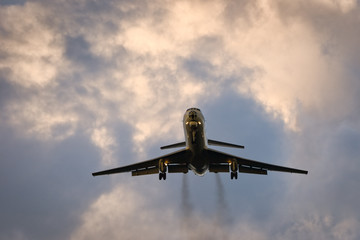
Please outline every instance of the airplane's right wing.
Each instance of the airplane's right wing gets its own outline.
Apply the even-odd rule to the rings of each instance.
[[[134,176],[151,174],[155,174],[159,173],[160,165],[165,164],[170,172],[187,172],[187,165],[190,153],[188,149],[183,149],[178,151],[165,155],[149,160],[129,165],[103,171],[92,173],[93,176],[104,175],[127,172],[132,172],[133,177]]]
[[[210,162],[210,167],[212,164],[214,165],[229,164],[236,159],[237,165],[238,163],[239,172],[251,173],[256,174],[267,174],[267,171],[279,171],[284,172],[304,174],[308,174],[308,171],[280,166],[266,163],[252,160],[243,158],[225,153],[211,149],[207,149],[207,156]]]

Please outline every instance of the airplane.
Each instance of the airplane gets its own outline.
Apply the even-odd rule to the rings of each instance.
[[[183,147],[182,149],[153,159],[125,166],[92,173],[93,176],[114,174],[116,173],[131,172],[132,176],[136,176],[152,174],[159,174],[159,180],[166,180],[166,173],[182,173],[186,174],[189,170],[193,171],[196,175],[203,176],[207,171],[217,173],[226,172],[230,172],[230,179],[238,179],[238,172],[243,173],[267,175],[267,171],[276,171],[303,174],[308,174],[308,171],[280,166],[252,160],[232,155],[209,148],[208,145],[239,148],[243,149],[245,146],[225,142],[208,139],[205,136],[204,127],[205,119],[199,108],[190,108],[186,110],[183,119],[183,125],[185,137],[185,141],[169,145],[163,146],[159,149],[166,149]]]

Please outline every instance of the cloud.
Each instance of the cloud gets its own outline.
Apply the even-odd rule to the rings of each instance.
[[[49,27],[45,21],[50,17],[49,12],[39,4],[33,3],[27,3],[25,7],[21,6],[5,6],[0,9],[3,20],[1,26],[2,39],[1,40],[2,48],[0,54],[2,58],[0,65],[0,69],[6,73],[7,79],[21,85],[26,86],[38,85],[43,86],[50,83],[56,75],[59,67],[63,64],[62,51],[62,39],[58,38],[58,34],[53,29]],[[23,17],[20,18],[19,12]]]
[[[225,108],[239,103],[233,102],[222,103],[227,95],[236,93],[241,98],[245,97],[258,104],[267,114],[261,116],[284,125],[282,135],[286,138],[285,163],[310,170],[310,174],[304,178],[290,178],[278,202],[254,201],[274,209],[278,203],[291,210],[278,209],[272,226],[258,233],[259,219],[243,217],[241,210],[234,210],[239,216],[230,228],[229,239],[240,235],[255,239],[269,239],[269,235],[281,238],[357,238],[360,234],[355,230],[359,225],[359,213],[354,210],[359,195],[353,189],[358,181],[356,160],[358,155],[359,117],[359,100],[358,62],[360,61],[358,19],[359,10],[356,1],[317,1],[310,3],[262,0],[258,1],[179,1],[173,2],[153,1],[117,2],[62,1],[55,3],[27,2],[22,5],[3,5],[0,9],[0,88],[1,126],[11,128],[22,141],[34,140],[40,144],[48,143],[61,144],[79,136],[89,140],[99,152],[103,166],[115,166],[119,155],[130,152],[146,158],[152,145],[164,140],[171,141],[182,138],[181,117],[187,107],[198,106],[208,108],[215,102]],[[73,233],[73,238],[94,238],[105,233],[110,239],[118,237],[118,224],[128,230],[125,237],[136,238],[148,234],[157,238],[162,236],[160,230],[169,223],[176,225],[178,210],[166,209],[157,223],[153,222],[163,209],[150,206],[155,200],[148,202],[141,186],[128,187],[117,183],[113,190],[98,197],[82,215],[82,223]],[[200,232],[210,229],[217,229],[211,220],[203,220],[204,216],[196,211],[194,218]],[[240,113],[236,113],[229,121],[235,125]],[[23,238],[22,231],[14,233],[13,238]],[[144,209],[142,217],[133,213],[140,209]],[[254,210],[241,209],[247,213],[259,213]],[[141,222],[141,232],[137,227],[133,222]],[[134,160],[125,154],[130,163]]]
[[[145,235],[147,239],[161,239],[165,237],[172,239],[181,239],[185,238],[190,239],[238,239],[239,233],[243,238],[260,239],[266,239],[263,233],[259,232],[256,227],[248,222],[239,222],[235,224],[227,223],[223,222],[222,216],[217,216],[219,211],[204,215],[200,213],[198,209],[190,207],[188,214],[182,211],[177,211],[177,206],[174,206],[175,201],[168,202],[163,200],[165,192],[150,187],[142,193],[134,191],[134,187],[139,188],[133,184],[129,184],[133,186],[118,186],[110,192],[102,194],[98,199],[91,204],[89,208],[82,217],[82,223],[78,229],[72,234],[71,239],[97,239],[101,236],[111,239],[116,239],[120,237],[124,239],[144,238]],[[147,195],[146,199],[143,194]],[[219,206],[218,202],[215,206]]]
[[[246,31],[239,32],[235,37],[232,36],[229,42],[237,52],[242,61],[255,68],[255,74],[246,80],[239,83],[238,88],[241,94],[247,94],[263,105],[268,112],[283,120],[288,128],[294,130],[301,130],[301,115],[319,115],[315,117],[333,120],[346,117],[349,113],[347,108],[343,109],[344,104],[351,104],[354,94],[351,89],[351,82],[346,65],[339,56],[328,52],[324,52],[324,48],[328,43],[326,37],[334,37],[323,34],[308,17],[305,22],[301,17],[302,4],[295,5],[298,9],[293,11],[301,16],[289,16],[287,12],[283,12],[289,4],[284,3],[280,1],[280,8],[272,7],[267,4],[254,10],[256,18],[252,18],[252,24],[257,27],[251,27]],[[342,18],[338,18],[339,22],[346,21],[347,15]],[[237,39],[242,39],[242,44],[237,44]]]
[[[154,208],[142,195],[133,191],[131,187],[119,186],[109,193],[103,194],[91,205],[89,210],[82,216],[83,223],[71,237],[71,239],[97,239],[101,236],[111,239],[116,239],[120,237],[122,239],[131,239],[138,238],[157,239],[162,238],[165,234],[176,235],[178,232],[171,233],[170,229],[174,229],[174,212],[165,206],[161,210],[161,214],[158,213],[159,209]],[[154,193],[148,196],[154,197]]]
[[[174,59],[168,64],[163,64],[165,53],[159,56],[148,56],[130,44],[137,31],[132,28],[126,29],[126,32],[119,32],[120,36],[125,36],[125,42],[121,43],[115,42],[116,46],[108,45],[103,39],[112,38],[113,32],[104,32],[104,38],[94,38],[95,31],[104,31],[96,28],[92,31],[77,32],[77,28],[79,23],[75,21],[60,23],[56,21],[46,21],[52,13],[56,17],[58,13],[51,8],[46,8],[37,3],[27,3],[23,6],[10,6],[4,8],[3,22],[12,21],[12,27],[3,24],[2,29],[8,33],[6,38],[1,40],[5,45],[1,67],[8,81],[15,82],[17,88],[22,90],[23,94],[20,98],[7,104],[5,110],[8,116],[6,120],[13,126],[41,139],[57,138],[61,140],[72,135],[76,129],[81,128],[90,134],[95,144],[103,153],[104,162],[108,162],[112,154],[108,144],[103,144],[98,141],[98,132],[111,122],[120,121],[127,123],[135,129],[134,140],[138,147],[149,137],[157,133],[162,134],[170,129],[167,123],[171,123],[176,119],[181,119],[181,114],[188,103],[188,99],[195,103],[203,91],[201,83],[194,83],[184,74],[177,74]],[[102,50],[107,47],[125,49],[127,51],[108,58],[107,51]],[[15,14],[29,15],[26,22],[14,19]],[[164,108],[173,109],[164,117],[157,117]],[[89,22],[93,22],[96,26],[100,26],[97,19],[90,17]],[[110,139],[111,129],[107,129],[105,138]],[[59,34],[65,24],[68,33]],[[114,24],[118,19],[111,15],[115,19],[107,19]],[[154,119],[148,123],[143,119]],[[116,143],[112,141],[112,146],[116,147]]]
[[[155,118],[157,114],[170,106],[177,112],[190,102],[195,105],[199,99],[220,95],[215,89],[227,84],[236,86],[240,94],[245,94],[259,102],[270,114],[283,120],[288,129],[301,130],[300,114],[319,114],[323,118],[338,120],[350,114],[351,110],[341,107],[354,101],[355,92],[351,90],[352,82],[347,76],[348,70],[336,55],[324,53],[323,46],[327,44],[324,34],[317,32],[314,24],[289,17],[283,11],[290,9],[298,13],[302,5],[280,3],[272,5],[266,1],[245,5],[246,14],[235,16],[229,13],[228,5],[220,1],[214,1],[210,4],[204,4],[200,1],[195,3],[181,2],[159,6],[157,2],[145,5],[116,3],[110,2],[90,15],[85,27],[81,27],[82,21],[72,18],[65,19],[61,24],[56,21],[49,23],[44,22],[51,13],[56,14],[52,8],[45,8],[36,3],[27,3],[23,6],[10,6],[3,18],[12,22],[12,27],[3,26],[4,31],[11,32],[2,42],[7,46],[1,55],[7,56],[1,65],[3,70],[9,74],[9,79],[24,87],[28,87],[37,84],[44,87],[50,98],[60,89],[67,88],[68,92],[74,91],[73,86],[64,86],[64,77],[72,79],[80,77],[78,87],[86,91],[88,100],[74,92],[77,99],[63,102],[64,105],[77,104],[84,107],[89,111],[100,109],[95,102],[89,102],[93,96],[101,99],[99,103],[118,106],[113,115],[131,125],[136,129],[134,140],[138,145],[150,136],[159,131],[152,122],[145,126],[143,119],[152,119],[157,122],[165,120]],[[33,123],[32,129],[50,129],[55,125],[63,124],[61,119],[54,119],[44,122]],[[104,108],[102,114],[93,113],[98,122],[107,122],[110,114]],[[29,16],[25,22],[12,19],[16,10],[21,11]],[[344,3],[334,4],[345,18],[355,10],[352,6],[342,13]],[[81,120],[81,116],[67,116],[72,126]],[[108,15],[103,16],[102,9],[114,8]],[[329,7],[329,2],[322,2],[327,6],[326,10],[334,12],[337,8]],[[16,113],[21,106],[14,106],[7,111]],[[43,130],[32,130],[43,135],[52,135]],[[36,26],[32,32],[23,30],[32,25]],[[209,81],[203,81],[199,75],[208,77]],[[139,17],[134,17],[137,11],[144,13]],[[56,34],[64,28],[67,34]],[[69,10],[67,4],[59,12]],[[153,19],[154,15],[159,12],[161,17]],[[79,43],[69,41],[69,39],[79,39]],[[139,119],[139,109],[145,118]],[[235,22],[228,25],[228,17]],[[18,43],[21,39],[29,39],[23,43]],[[15,116],[21,122],[24,117]],[[81,44],[75,49],[70,49],[77,44]],[[70,115],[80,115],[77,113],[66,113]],[[26,57],[31,57],[30,61],[25,61]],[[121,14],[115,15],[116,9]],[[151,112],[146,111],[151,105]],[[58,115],[65,115],[62,110]],[[104,18],[97,19],[98,14]],[[88,46],[84,50],[81,46]],[[49,63],[49,67],[42,68]],[[52,82],[51,86],[44,86]]]
[[[304,239],[308,238],[325,239],[357,239],[359,232],[357,229],[359,223],[357,219],[350,218],[344,219],[338,222],[334,222],[332,216],[324,216],[312,215],[304,219],[300,219],[296,221],[290,222],[290,226],[286,230],[286,231],[276,236],[277,239],[288,239],[289,237],[293,239]]]

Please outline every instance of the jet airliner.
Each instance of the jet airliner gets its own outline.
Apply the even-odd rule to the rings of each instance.
[[[193,171],[196,175],[203,176],[207,171],[216,173],[225,172],[230,172],[230,179],[238,179],[238,172],[245,173],[267,175],[267,171],[276,171],[303,174],[307,174],[308,171],[280,166],[252,160],[232,155],[209,148],[208,145],[213,145],[226,147],[243,148],[245,146],[225,142],[208,139],[205,136],[204,128],[205,120],[201,111],[197,108],[190,108],[186,110],[183,119],[183,125],[185,137],[185,141],[161,147],[161,149],[178,148],[183,147],[180,150],[149,160],[125,166],[98,172],[92,173],[93,176],[104,175],[127,172],[131,172],[132,176],[136,176],[152,174],[159,174],[159,180],[166,180],[166,173],[188,173],[189,170]]]

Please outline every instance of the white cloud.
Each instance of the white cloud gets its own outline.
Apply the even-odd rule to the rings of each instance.
[[[91,135],[91,139],[93,143],[103,151],[102,156],[103,154],[103,158],[102,160],[104,161],[105,165],[111,165],[113,158],[113,149],[116,145],[116,141],[113,136],[109,133],[109,130],[104,127],[100,127],[102,128],[98,128],[94,129]]]
[[[78,123],[78,116],[67,108],[70,106],[65,106],[60,103],[50,95],[42,92],[38,92],[38,95],[25,97],[24,99],[19,99],[8,104],[5,110],[9,114],[6,119],[25,136],[30,137],[37,136],[42,139],[47,140],[51,139],[54,140],[62,140],[70,136],[74,133]]]
[[[68,27],[66,34],[58,32],[64,27],[56,22],[47,22],[47,18],[58,13],[37,4],[27,3],[23,6],[4,7],[3,22],[11,22],[11,27],[6,27],[10,37],[0,40],[6,47],[3,53],[6,57],[0,62],[2,69],[10,69],[10,75],[8,79],[15,82],[24,88],[25,94],[30,94],[21,101],[15,101],[9,104],[6,109],[8,115],[7,119],[10,123],[21,131],[33,134],[41,139],[57,138],[63,139],[72,135],[77,128],[89,128],[85,131],[90,135],[95,145],[101,149],[104,162],[109,162],[112,155],[111,149],[116,146],[116,141],[104,141],[104,139],[114,139],[109,135],[111,128],[105,131],[109,134],[104,134],[99,139],[99,128],[105,130],[104,125],[116,121],[122,121],[127,123],[135,129],[133,140],[141,152],[141,144],[151,136],[158,137],[168,132],[177,120],[181,120],[181,116],[189,102],[195,103],[204,92],[202,85],[186,73],[178,72],[176,53],[170,51],[177,48],[173,43],[170,50],[164,42],[154,40],[159,37],[158,33],[140,26],[136,27],[131,26],[118,33],[124,39],[119,42],[111,36],[115,33],[110,32],[96,24],[94,29],[79,28],[80,32],[76,29],[77,25],[70,19],[65,19],[64,25]],[[87,72],[91,69],[79,62],[72,62],[67,57],[66,42],[69,33],[71,37],[81,33],[83,38],[89,42],[95,58],[104,59],[110,57],[110,61],[114,61],[95,75]],[[106,48],[113,49],[117,46],[121,46],[131,53],[122,61],[118,63],[116,59],[123,56],[111,56]],[[65,127],[65,131],[54,137],[54,129]],[[76,86],[86,91],[86,95],[80,95],[77,91]],[[119,19],[110,14],[107,20],[115,22]],[[15,18],[16,15],[28,16],[25,21]],[[127,25],[127,19],[119,21],[119,25]],[[137,41],[146,41],[152,45],[148,45]],[[65,92],[65,96],[59,96],[59,92]],[[102,41],[111,38],[114,42]],[[71,81],[79,81],[74,84],[67,84]],[[100,22],[90,17],[90,21]],[[100,34],[95,31],[106,31]],[[139,33],[147,35],[140,37]],[[109,109],[109,105],[116,106]],[[180,123],[175,126],[181,128]],[[165,37],[165,41],[171,41]]]
[[[334,239],[338,240],[343,239],[357,239],[358,237],[359,231],[357,230],[360,225],[359,221],[353,218],[349,218],[338,220],[334,220],[334,217],[330,215],[322,215],[312,214],[312,215],[302,218],[303,217],[289,221],[289,227],[285,231],[277,235],[275,238],[280,239],[325,239]]]
[[[0,14],[2,19],[0,26],[3,32],[0,42],[2,47],[0,51],[0,55],[5,56],[0,62],[0,70],[8,71],[8,79],[15,82],[20,85],[27,87],[35,85],[40,86],[44,86],[54,80],[60,66],[66,63],[62,57],[63,45],[62,39],[56,31],[48,26],[46,22],[51,16],[49,12],[38,3],[26,3],[25,6],[9,6],[0,8]]]
[[[71,239],[97,239],[101,238],[114,239],[141,239],[146,237],[148,239],[160,239],[164,237],[165,232],[168,233],[169,229],[175,229],[173,224],[178,225],[174,219],[174,211],[165,206],[161,209],[154,208],[144,196],[136,192],[131,187],[119,186],[109,193],[101,195],[90,207],[88,211],[82,216],[82,224],[73,234]],[[148,192],[148,197],[154,196],[154,192]],[[162,213],[159,214],[159,209]]]
[[[357,3],[356,0],[318,0],[317,2],[326,7],[336,10],[340,9],[343,13],[347,13],[352,10],[356,8]]]
[[[352,218],[347,218],[336,224],[332,230],[331,235],[336,239],[356,239],[358,238],[360,233],[359,228],[360,224],[359,220]]]
[[[53,81],[54,88],[43,88],[50,95],[62,87],[60,76],[73,78],[78,74],[82,74],[81,88],[94,89],[101,94],[92,97],[101,97],[100,101],[88,105],[89,98],[75,96],[77,103],[95,114],[97,121],[106,122],[118,118],[135,128],[134,140],[138,145],[161,130],[157,127],[144,123],[146,119],[152,119],[159,126],[171,122],[169,118],[158,118],[161,112],[171,116],[180,117],[175,112],[183,112],[186,105],[196,105],[199,99],[206,100],[218,95],[222,85],[233,84],[226,79],[238,79],[236,84],[239,92],[253,98],[272,115],[283,120],[288,129],[297,130],[302,128],[298,114],[314,114],[324,118],[337,120],[349,114],[352,109],[342,108],[353,98],[349,93],[351,86],[346,84],[346,70],[337,57],[322,53],[323,39],[307,22],[292,20],[284,21],[280,16],[282,12],[267,1],[262,1],[246,7],[247,15],[239,16],[230,26],[228,23],[226,5],[222,0],[204,4],[200,1],[195,3],[183,2],[164,4],[160,7],[157,2],[149,4],[142,9],[138,6],[125,7],[120,3],[112,5],[112,9],[122,9],[122,15],[117,15],[111,11],[100,20],[93,16],[89,16],[89,24],[82,27],[70,18],[66,18],[63,24],[53,23],[48,25],[45,21],[53,12],[35,3],[4,8],[3,22],[12,22],[12,27],[5,27],[11,34],[1,42],[7,46],[5,56],[12,55],[0,63],[3,69],[11,69],[10,79],[25,87],[31,86],[36,83],[43,87]],[[85,72],[89,69],[76,63],[70,65],[66,55],[65,39],[69,36],[80,36],[89,43],[89,54],[110,64],[92,76]],[[204,72],[221,81],[203,81],[183,68],[183,61],[196,57],[212,65]],[[37,126],[29,126],[34,131],[44,135],[44,129],[48,129],[62,121],[57,117],[50,121],[31,121]],[[66,107],[72,117],[68,118],[74,127],[76,121],[85,121],[78,113]],[[18,12],[29,16],[26,21],[17,21],[14,17]],[[118,109],[107,111],[103,104],[117,105]],[[130,13],[144,9],[144,13],[137,18]],[[209,48],[203,47],[214,38],[219,40]],[[162,14],[158,21],[154,21],[154,14],[160,9]],[[28,121],[25,116],[17,117],[17,122]],[[63,28],[67,28],[67,35],[56,32]],[[113,31],[107,28],[107,22],[114,24]],[[64,115],[53,107],[54,115]],[[61,104],[71,105],[71,98]],[[244,75],[244,68],[249,69],[250,74]],[[33,31],[24,30],[29,28]]]
[[[119,185],[109,193],[105,193],[92,203],[82,217],[82,222],[78,229],[72,234],[71,239],[97,239],[105,237],[108,239],[116,239],[120,237],[123,239],[142,239],[145,235],[147,239],[185,239],[237,239],[241,234],[242,238],[260,240],[267,239],[264,233],[259,230],[259,226],[250,221],[240,221],[234,224],[222,222],[216,214],[206,216],[202,214],[196,209],[191,209],[190,215],[185,216],[182,207],[179,212],[176,200],[166,202],[162,200],[167,193],[156,190],[154,186],[148,188],[144,191],[138,191],[134,189],[141,187],[133,184],[131,186]]]
[[[321,36],[317,33],[305,22],[291,20],[283,22],[276,9],[267,7],[262,8],[260,17],[253,20],[256,27],[252,27],[244,31],[240,31],[233,37],[226,39],[237,53],[237,58],[255,70],[255,74],[251,75],[246,81],[241,81],[238,86],[240,93],[247,94],[263,105],[268,112],[276,117],[281,118],[289,129],[296,130],[302,129],[298,122],[298,115],[304,111],[307,114],[319,114],[323,117],[333,118],[341,115],[341,104],[348,100],[346,94],[348,89],[344,89],[344,73],[340,62],[335,58],[322,52]],[[336,113],[333,109],[337,109]]]

